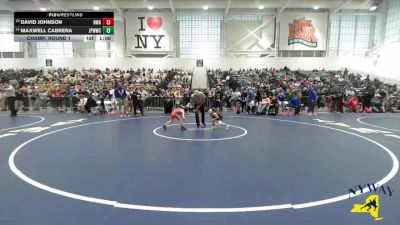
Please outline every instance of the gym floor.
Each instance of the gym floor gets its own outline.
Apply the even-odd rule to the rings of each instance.
[[[228,130],[223,125],[214,130],[209,125],[201,130],[196,128],[193,115],[188,116],[187,130],[181,131],[176,124],[164,130],[160,127],[169,119],[165,114],[148,114],[144,117],[88,116],[69,114],[46,113],[42,114],[22,114],[14,118],[2,113],[0,119],[0,225],[7,225],[178,225],[204,225],[313,224],[377,224],[369,214],[350,212],[354,204],[364,204],[367,197],[372,194],[378,194],[380,198],[379,217],[384,217],[379,224],[399,225],[400,177],[398,173],[400,153],[400,117],[394,114],[319,114],[315,116],[277,117],[224,114],[224,122],[230,125]],[[349,189],[369,183],[377,183],[387,191],[368,192],[355,196],[350,194]],[[393,192],[389,195],[388,186]],[[210,120],[206,113],[206,121]]]

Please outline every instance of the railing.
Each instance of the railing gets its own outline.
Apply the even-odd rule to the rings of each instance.
[[[45,97],[33,96],[29,95],[24,97],[21,99],[16,101],[16,105],[18,109],[25,111],[32,110],[42,110],[51,109],[70,112],[77,110],[80,100],[78,97],[74,96],[49,97]],[[143,106],[145,110],[150,111],[164,111],[164,109],[168,104],[171,108],[179,104],[180,106],[185,107],[190,101],[190,97],[163,97],[155,96],[146,98],[143,102]],[[230,99],[224,98],[221,102],[222,107],[227,108],[234,109],[238,101]],[[206,108],[217,108],[216,100],[212,97],[206,97]],[[303,96],[300,100],[305,107],[308,106],[308,96]],[[93,100],[97,101],[100,99],[95,99]]]
[[[144,106],[145,110],[150,111],[163,111],[165,106],[167,103],[167,101],[172,101],[172,105],[174,106],[175,105],[175,101],[173,98],[163,97],[148,97],[144,102]]]

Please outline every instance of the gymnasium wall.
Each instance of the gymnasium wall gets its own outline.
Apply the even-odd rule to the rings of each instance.
[[[328,57],[322,58],[300,58],[295,57],[285,58],[214,58],[204,59],[204,68],[208,68],[217,69],[215,68],[227,69],[231,68],[236,70],[242,68],[282,68],[286,66],[293,70],[301,69],[304,70],[323,69],[330,70],[341,70],[346,68],[355,73],[359,73],[363,75],[369,74],[374,77],[378,77],[386,82],[393,83],[400,83],[400,77],[397,66],[397,58],[389,54],[377,59],[349,57],[332,58]],[[0,60],[0,69],[20,68],[49,69],[62,67],[77,68],[98,68],[102,69],[107,68],[119,68],[123,69],[149,67],[157,69],[183,68],[191,70],[196,67],[196,59],[170,58],[53,58],[53,67],[45,67],[45,59],[31,58],[5,58]]]
[[[319,69],[338,70],[344,67],[351,67],[355,69],[373,69],[373,65],[371,59],[361,58],[356,58],[353,57],[349,58],[258,58],[226,58],[204,59],[204,68],[238,69],[243,68],[271,68],[269,67],[280,68],[287,66],[293,70],[299,69],[306,70]],[[82,58],[53,58],[53,67],[88,68],[99,68],[114,67],[123,69],[143,67],[150,67],[158,69],[169,68],[178,68],[193,69],[196,65],[196,59],[168,58]],[[4,69],[11,68],[45,68],[45,59],[29,58],[31,59],[0,59],[0,68]]]

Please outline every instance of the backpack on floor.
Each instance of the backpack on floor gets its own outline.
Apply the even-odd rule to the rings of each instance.
[[[268,110],[268,115],[274,116],[278,114],[279,108],[280,107],[275,106],[271,106]]]
[[[267,109],[267,105],[264,104],[260,104],[257,109],[256,114],[259,115],[266,115]]]
[[[372,110],[368,107],[364,107],[364,112],[367,113],[372,113]]]

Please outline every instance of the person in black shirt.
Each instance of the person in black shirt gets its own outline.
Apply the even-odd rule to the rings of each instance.
[[[91,108],[95,107],[97,106],[96,102],[93,98],[93,96],[89,93],[86,94],[87,100],[85,106],[84,106],[87,113],[88,114],[92,113],[91,112]]]
[[[205,99],[206,101],[205,96],[203,92],[196,90],[195,90],[191,97],[191,103],[194,107],[196,122],[198,129],[200,126],[200,122],[199,113],[201,113],[201,117],[202,127],[203,129],[206,125],[204,120],[205,114],[205,106],[206,104]]]
[[[215,93],[215,107],[220,113],[222,110],[222,103],[223,95],[221,90],[219,88]]]
[[[261,101],[261,93],[262,92],[258,91],[256,93],[255,101],[258,103],[262,102]]]
[[[135,117],[137,114],[137,112],[138,107],[142,115],[144,115],[144,113],[142,101],[142,97],[141,93],[136,90],[138,89],[135,89],[132,94],[131,97],[131,98],[133,102],[133,109]]]
[[[241,94],[241,112],[244,112],[245,107],[246,109],[246,104],[247,92],[246,90],[243,90]]]
[[[365,92],[362,98],[363,111],[366,108],[370,108],[371,106],[371,102],[372,96],[369,92]]]
[[[105,88],[102,88],[104,89],[100,92],[98,97],[100,102],[101,110],[100,112],[103,114],[107,113],[106,112],[106,108],[104,103],[105,99],[110,98],[111,98],[110,92]]]

